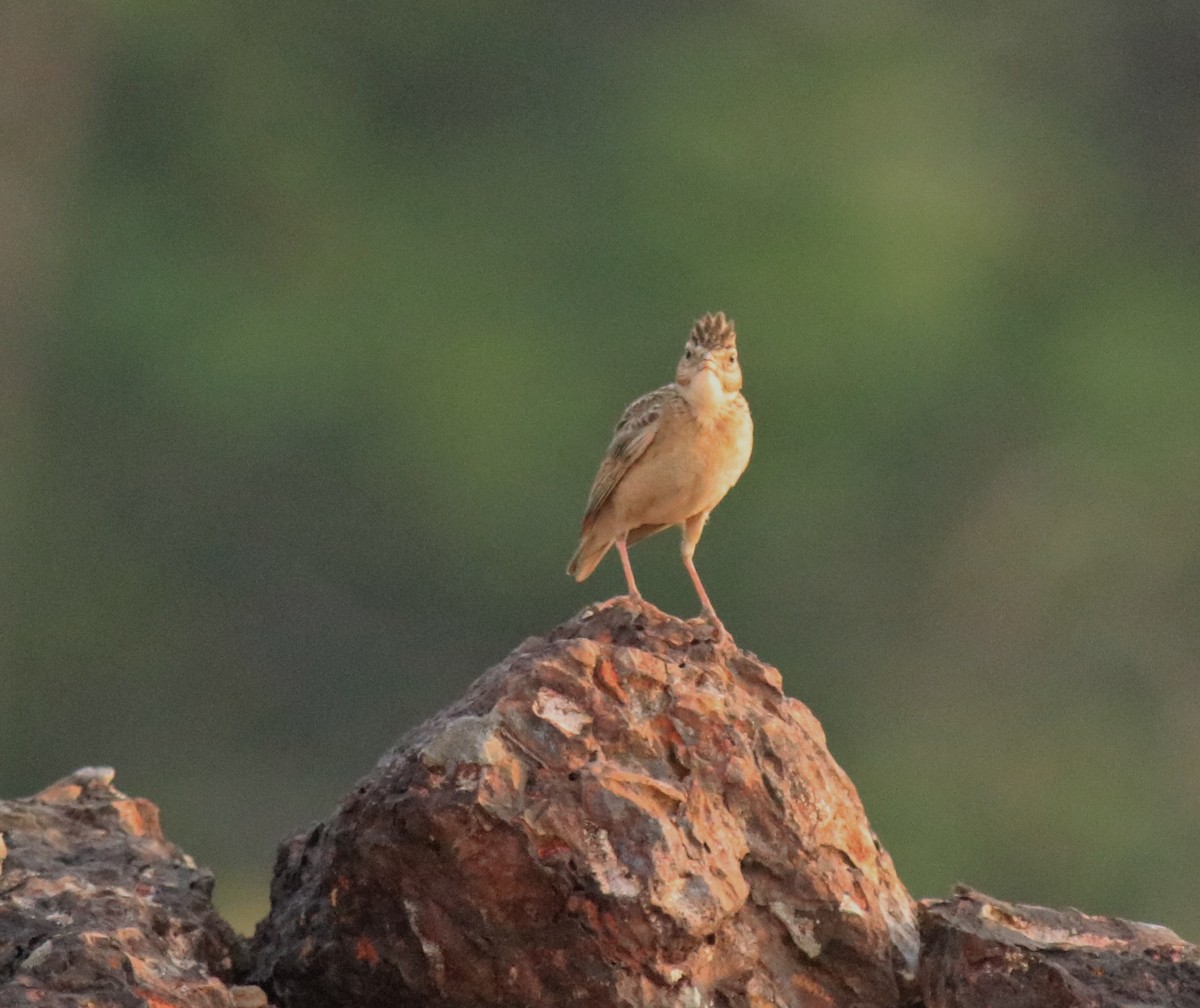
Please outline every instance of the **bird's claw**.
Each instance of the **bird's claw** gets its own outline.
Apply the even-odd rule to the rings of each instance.
[[[711,641],[716,644],[731,638],[729,633],[715,613],[705,611],[700,616],[687,620],[688,623],[699,626],[704,625],[708,626],[712,632]]]

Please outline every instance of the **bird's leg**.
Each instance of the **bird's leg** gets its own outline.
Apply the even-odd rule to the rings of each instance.
[[[629,558],[625,534],[617,539],[615,544],[619,553],[630,596],[635,599],[641,600],[641,595],[636,584]]]
[[[723,624],[717,616],[696,569],[692,558],[697,544],[708,516],[708,511],[688,518],[683,527],[682,548],[682,557],[684,565],[691,579],[702,605],[703,612],[715,630],[715,639],[719,640],[727,634]]]

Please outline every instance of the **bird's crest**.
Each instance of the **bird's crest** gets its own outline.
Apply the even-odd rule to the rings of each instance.
[[[706,314],[694,323],[689,339],[703,349],[713,350],[734,347],[736,340],[736,334],[731,320],[727,320],[723,312]]]

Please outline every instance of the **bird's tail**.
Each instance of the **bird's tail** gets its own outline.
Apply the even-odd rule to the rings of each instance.
[[[567,568],[567,573],[578,582],[585,580],[594,570],[612,545],[612,541],[599,541],[589,536],[585,535],[581,540],[578,547]]]

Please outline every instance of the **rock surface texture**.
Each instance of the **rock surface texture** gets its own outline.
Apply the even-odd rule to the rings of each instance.
[[[871,832],[853,787],[826,750],[821,729],[804,706],[781,695],[778,671],[698,626],[623,598],[585,612],[546,637],[531,639],[477,681],[461,701],[413,732],[368,775],[327,822],[283,845],[273,882],[271,915],[260,925],[251,955],[211,906],[212,877],[163,837],[154,804],[115,791],[108,768],[82,769],[28,799],[0,802],[0,1008],[268,1008],[262,982],[284,1008],[660,1008],[875,1008],[1200,1008],[1200,950],[1162,927],[996,900],[968,889],[914,907]]]
[[[1200,1008],[1200,948],[1185,942],[1165,927],[1002,901],[962,888],[951,901],[924,900],[919,908],[923,946],[919,977],[925,1008],[1150,1008]]]
[[[236,1008],[267,1004],[263,992],[229,987],[221,980],[233,972],[237,939],[209,902],[213,878],[162,836],[157,807],[142,799],[130,798],[111,787],[112,770],[89,767],[63,779],[31,798],[0,802],[0,1006],[28,1005],[58,1008],[73,1006]]]
[[[268,916],[255,937],[253,977],[286,1006],[462,1006],[698,1008],[705,1006],[896,1006],[915,970],[918,942],[912,903],[867,822],[853,785],[827,752],[821,728],[805,706],[783,695],[778,671],[730,643],[713,644],[709,627],[672,618],[648,605],[622,598],[585,612],[543,638],[532,638],[478,680],[462,700],[408,735],[350,794],[330,819],[282,847]]]

